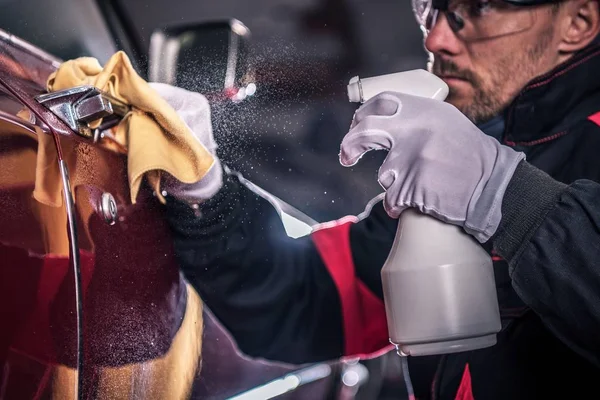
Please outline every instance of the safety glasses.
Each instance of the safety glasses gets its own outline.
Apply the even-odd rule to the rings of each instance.
[[[530,29],[534,23],[535,16],[532,8],[513,5],[501,0],[412,0],[413,11],[418,22],[427,35],[441,19],[445,18],[449,26],[458,37],[465,41],[471,41],[484,40],[517,33]]]

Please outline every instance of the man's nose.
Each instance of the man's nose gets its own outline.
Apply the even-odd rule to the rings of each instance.
[[[450,26],[445,13],[440,12],[432,26],[425,40],[425,46],[428,51],[435,54],[450,55],[455,55],[460,52],[461,44],[460,40]]]

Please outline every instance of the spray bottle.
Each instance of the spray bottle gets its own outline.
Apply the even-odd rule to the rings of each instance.
[[[453,353],[478,349],[495,345],[496,337],[501,328],[492,259],[478,242],[459,227],[447,224],[410,208],[402,212],[391,251],[381,272],[386,313],[390,342],[395,345],[399,356],[418,356]],[[444,101],[450,89],[444,81],[424,70],[408,71],[364,79],[353,77],[348,86],[348,96],[351,102],[363,102],[383,91],[394,91]],[[402,358],[403,367],[407,365],[406,357]],[[409,375],[405,369],[405,379]],[[406,383],[410,391],[410,381]]]

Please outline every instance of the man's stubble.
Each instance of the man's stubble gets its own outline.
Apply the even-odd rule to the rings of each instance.
[[[515,98],[532,79],[546,72],[548,68],[543,67],[544,56],[548,50],[554,34],[554,26],[550,26],[539,35],[537,40],[526,48],[514,52],[508,51],[501,57],[497,59],[494,65],[490,66],[491,71],[484,80],[477,71],[463,70],[450,60],[430,55],[429,70],[438,75],[445,74],[455,75],[467,80],[471,86],[473,91],[471,99],[460,103],[459,94],[451,88],[446,101],[454,105],[473,122],[477,124],[487,121],[500,114]]]

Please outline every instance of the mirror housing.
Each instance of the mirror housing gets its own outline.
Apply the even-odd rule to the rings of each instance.
[[[250,31],[241,21],[234,19],[188,25],[177,25],[155,30],[151,36],[149,52],[149,81],[165,83],[202,93],[209,98],[215,97],[228,99],[234,102],[239,102],[254,94],[256,88],[254,72],[249,62],[250,38]]]

